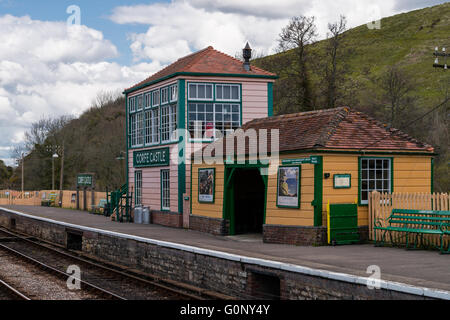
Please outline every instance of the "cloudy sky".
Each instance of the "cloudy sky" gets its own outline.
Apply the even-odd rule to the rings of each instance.
[[[217,49],[233,56],[249,41],[252,47],[261,53],[274,53],[278,35],[293,15],[315,16],[320,37],[326,37],[327,23],[337,20],[340,14],[346,14],[350,28],[384,17],[445,2],[436,0],[313,0],[212,0],[132,1],[114,0],[104,1],[70,0],[46,1],[24,0],[0,0],[0,137],[0,158],[11,165],[11,147],[22,142],[24,134],[32,123],[44,117],[67,114],[78,115],[88,108],[98,93],[102,91],[118,91],[146,78],[166,65],[185,55],[211,45]]]

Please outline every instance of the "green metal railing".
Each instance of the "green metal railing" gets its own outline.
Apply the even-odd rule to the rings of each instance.
[[[118,190],[112,191],[110,192],[106,191],[107,197],[107,202],[106,207],[104,211],[106,216],[110,216],[116,212],[116,220],[120,222],[131,222],[131,217],[132,197],[133,199],[132,192],[130,195],[128,192],[128,187],[126,183]]]

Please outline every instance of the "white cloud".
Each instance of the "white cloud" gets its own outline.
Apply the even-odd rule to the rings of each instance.
[[[122,66],[117,63],[107,61],[119,55],[117,49],[110,41],[104,39],[102,32],[83,26],[75,26],[67,27],[66,23],[34,20],[27,16],[21,17],[6,15],[0,17],[0,134],[3,138],[0,142],[0,159],[10,158],[10,147],[23,141],[24,134],[31,124],[45,116],[59,116],[65,114],[79,115],[90,106],[92,102],[100,90],[109,91],[122,90],[156,72],[161,66],[158,62],[144,63],[129,67]]]
[[[270,0],[249,0],[245,1],[235,0],[224,1],[220,0],[175,0],[169,3],[158,3],[146,5],[124,6],[116,7],[110,17],[112,21],[121,24],[139,24],[150,25],[146,33],[134,34],[130,35],[131,47],[136,62],[147,59],[165,64],[172,62],[182,56],[211,45],[217,49],[232,55],[240,51],[247,40],[257,52],[273,53],[277,46],[278,35],[293,15],[316,16],[319,38],[326,38],[328,22],[336,22],[341,14],[347,15],[348,27],[355,27],[395,13],[395,0],[361,0],[356,2],[351,0],[317,1],[295,0],[280,0],[275,2]]]

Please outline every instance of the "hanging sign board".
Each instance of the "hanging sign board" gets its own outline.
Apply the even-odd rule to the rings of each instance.
[[[77,186],[80,187],[93,187],[94,180],[93,179],[93,175],[91,174],[79,174],[77,177]]]
[[[319,164],[320,162],[320,158],[317,156],[311,156],[308,158],[290,159],[288,159],[282,160],[282,164],[285,165],[292,165],[311,164]]]
[[[135,168],[146,167],[153,167],[168,166],[170,157],[169,148],[162,148],[158,149],[152,149],[140,151],[133,152],[133,163]]]

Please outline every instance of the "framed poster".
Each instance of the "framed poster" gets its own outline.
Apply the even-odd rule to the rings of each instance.
[[[199,169],[198,176],[198,201],[202,203],[214,203],[215,185],[215,168],[208,168],[206,169]]]
[[[277,207],[298,208],[300,207],[300,183],[301,173],[300,166],[282,166],[284,167],[279,167],[278,171],[277,194]]]

